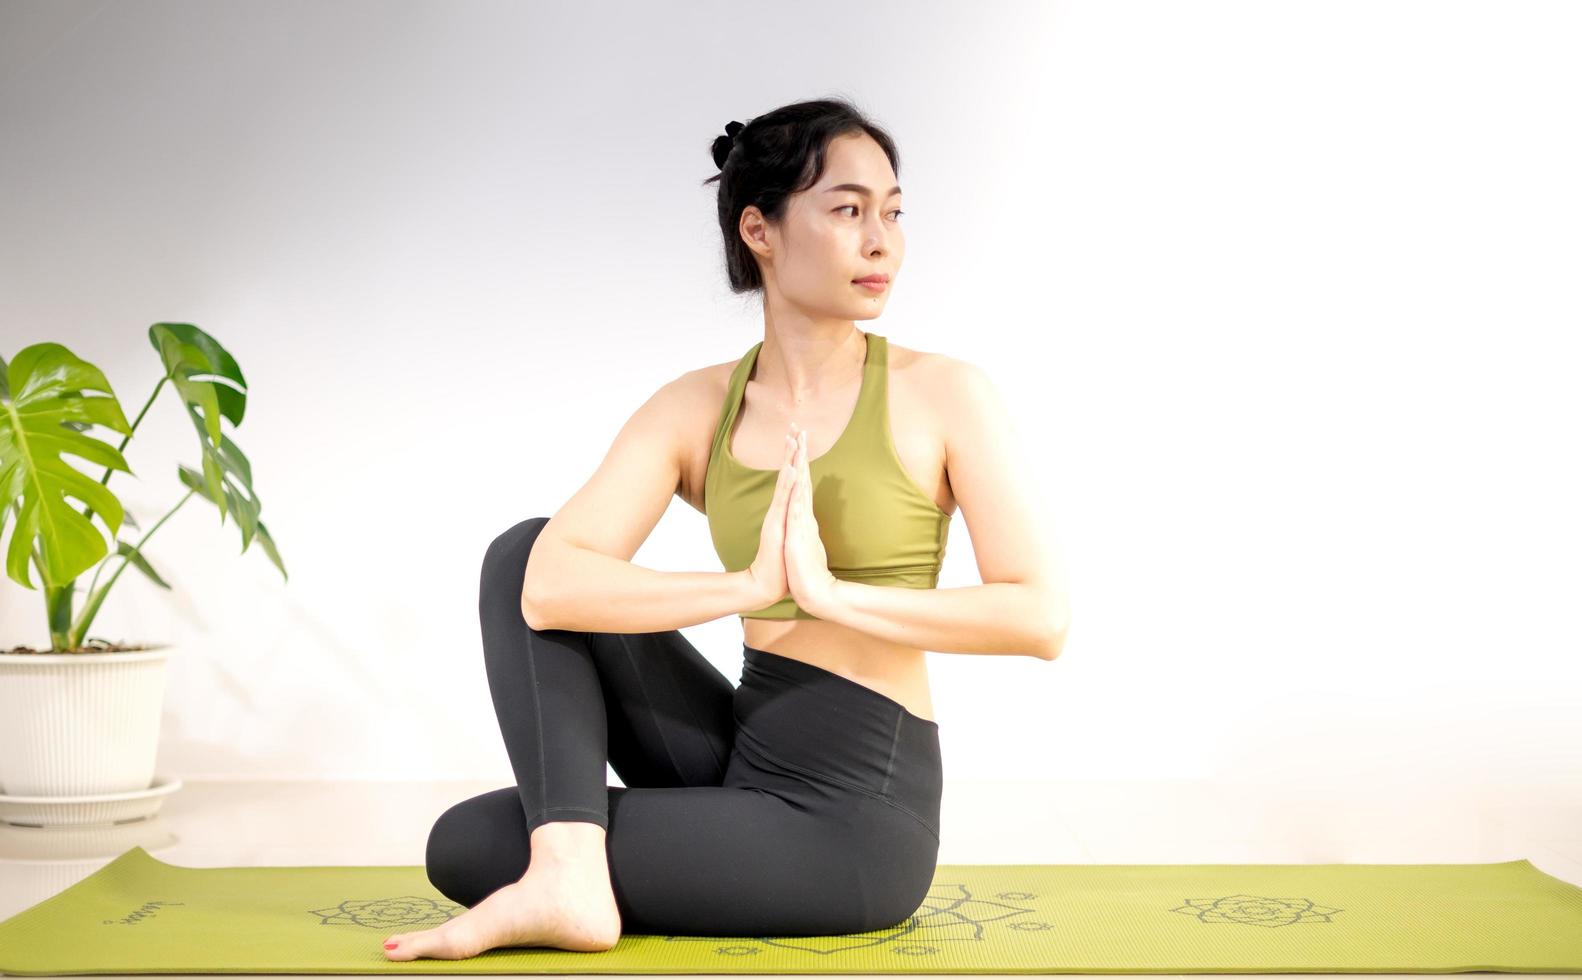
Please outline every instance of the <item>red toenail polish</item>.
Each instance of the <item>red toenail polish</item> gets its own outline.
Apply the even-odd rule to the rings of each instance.
[[[398,942],[388,942],[384,944],[384,948],[388,949],[392,949],[398,946]]]

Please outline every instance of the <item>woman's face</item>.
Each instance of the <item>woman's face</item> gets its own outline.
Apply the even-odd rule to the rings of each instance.
[[[766,293],[771,301],[775,294],[813,319],[866,320],[880,315],[897,279],[905,245],[900,216],[901,202],[896,176],[882,147],[865,133],[834,138],[827,149],[823,176],[811,187],[790,197],[785,217],[778,226],[756,222],[763,239],[754,245],[763,266]],[[853,281],[876,273],[890,276],[877,290]]]

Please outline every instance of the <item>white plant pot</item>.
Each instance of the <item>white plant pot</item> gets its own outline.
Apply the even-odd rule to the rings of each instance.
[[[0,654],[0,793],[10,796],[75,796],[144,790],[152,785],[159,737],[169,644],[160,644],[138,651],[31,654]]]

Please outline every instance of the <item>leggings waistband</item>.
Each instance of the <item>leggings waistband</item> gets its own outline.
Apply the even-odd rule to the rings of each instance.
[[[738,747],[748,765],[789,778],[813,778],[900,806],[936,829],[942,792],[942,771],[938,724],[913,713],[895,700],[846,677],[808,663],[744,645],[744,668],[735,699]]]

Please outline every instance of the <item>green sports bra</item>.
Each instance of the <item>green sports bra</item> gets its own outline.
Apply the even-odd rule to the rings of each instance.
[[[813,510],[834,577],[870,584],[934,589],[946,548],[950,518],[909,476],[896,453],[889,426],[886,337],[866,332],[866,353],[859,396],[852,417],[832,447],[807,463],[813,484]],[[779,470],[747,467],[732,456],[729,446],[749,376],[762,346],[761,340],[744,355],[733,371],[713,439],[705,480],[705,511],[715,549],[726,571],[746,570],[757,556],[763,519],[773,494]],[[798,606],[789,593],[765,608],[740,614],[743,619],[818,619]]]

